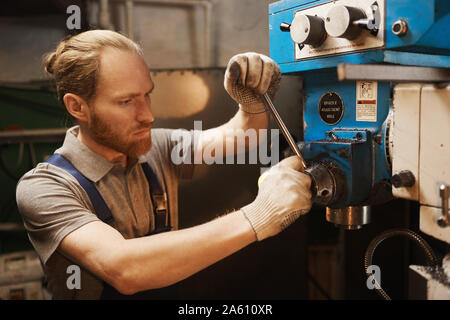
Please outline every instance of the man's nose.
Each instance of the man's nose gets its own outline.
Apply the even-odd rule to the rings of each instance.
[[[151,110],[151,105],[150,100],[142,99],[144,100],[139,101],[139,105],[136,111],[137,112],[136,117],[137,121],[141,123],[152,123],[155,119],[153,114]]]

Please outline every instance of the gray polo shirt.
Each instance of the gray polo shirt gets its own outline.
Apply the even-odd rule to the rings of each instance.
[[[171,224],[174,230],[178,228],[178,186],[180,178],[191,178],[194,165],[186,164],[175,165],[171,159],[172,151],[179,142],[172,138],[173,129],[151,129],[152,148],[145,156],[129,161],[127,168],[118,163],[112,163],[88,148],[77,137],[80,128],[76,126],[67,131],[63,146],[55,151],[70,161],[77,170],[92,181],[112,212],[113,220],[110,225],[119,231],[126,239],[144,236],[153,230],[155,223],[148,182],[139,162],[147,162],[158,177],[167,195]],[[63,238],[71,232],[92,221],[100,221],[93,209],[89,196],[74,177],[66,171],[48,163],[41,163],[22,177],[17,186],[16,195],[17,204],[30,240],[44,265],[49,286],[55,299],[98,299],[103,289],[103,283],[87,270],[81,268],[81,290],[70,290],[66,284],[68,277],[67,268],[74,263],[62,255],[57,249]],[[192,132],[181,130],[182,134],[190,141]]]

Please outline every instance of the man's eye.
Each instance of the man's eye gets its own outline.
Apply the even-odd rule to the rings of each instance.
[[[132,99],[128,99],[120,101],[120,104],[125,105],[131,103]]]

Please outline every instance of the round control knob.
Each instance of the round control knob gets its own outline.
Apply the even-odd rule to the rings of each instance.
[[[409,170],[405,170],[393,175],[390,179],[390,181],[395,188],[406,187],[412,187],[415,183],[415,178],[414,174],[410,171]]]
[[[324,26],[324,22],[322,18],[315,16],[303,15],[305,14],[300,14],[295,16],[290,28],[291,36],[293,41],[299,44],[307,44],[313,46],[320,46],[326,38],[326,34]]]
[[[329,10],[325,19],[325,27],[326,31],[330,36],[340,38],[346,38],[350,40],[357,38],[360,33],[362,29],[357,25],[352,22],[362,19],[366,19],[366,15],[364,11],[360,8],[338,5]]]

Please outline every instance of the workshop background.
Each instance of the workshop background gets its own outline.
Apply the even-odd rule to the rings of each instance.
[[[56,0],[27,1],[23,0],[2,1],[0,12],[0,133],[5,134],[20,129],[64,129],[71,125],[63,106],[56,100],[53,82],[43,73],[42,56],[49,51],[66,35],[94,28],[110,29],[122,32],[141,44],[156,87],[151,105],[156,118],[154,127],[193,129],[194,120],[202,120],[203,130],[225,123],[238,109],[222,87],[226,63],[235,54],[251,51],[269,55],[268,4],[276,1],[260,0],[141,0],[137,1],[113,0],[68,1]],[[367,289],[363,265],[364,251],[373,237],[391,227],[406,227],[418,231],[418,206],[405,200],[395,200],[381,206],[373,206],[373,222],[361,230],[343,231],[326,222],[324,209],[314,209],[279,236],[252,245],[178,284],[181,299],[378,299],[377,293]],[[45,285],[15,203],[15,186],[19,178],[61,145],[63,133],[54,130],[13,140],[0,136],[0,299],[48,299],[50,295],[40,289]],[[260,165],[215,165],[197,167],[194,178],[183,183],[180,192],[180,227],[185,228],[209,221],[220,215],[248,204],[256,195]],[[407,268],[410,263],[421,264],[425,257],[405,239],[391,239],[381,246],[375,259],[383,268],[383,287],[395,299],[406,299],[408,294]],[[282,117],[297,140],[302,139],[302,79],[298,76],[284,76],[275,101]],[[81,8],[81,30],[68,30],[66,8],[74,4]]]

